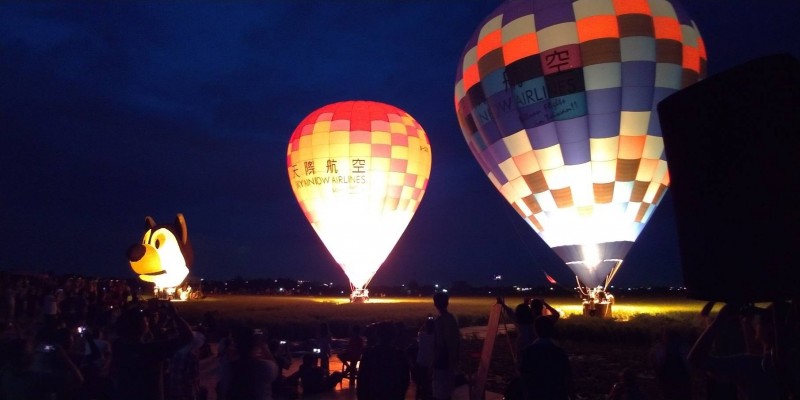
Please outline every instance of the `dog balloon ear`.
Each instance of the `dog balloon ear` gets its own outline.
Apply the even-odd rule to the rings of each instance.
[[[145,221],[145,229],[153,229],[156,225],[156,224],[153,218],[149,216],[146,216]]]
[[[180,237],[181,242],[184,246],[188,241],[188,231],[185,219],[182,213],[178,213],[176,217],[175,224],[178,229],[179,227]]]

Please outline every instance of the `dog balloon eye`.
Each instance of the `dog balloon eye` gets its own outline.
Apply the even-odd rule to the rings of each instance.
[[[155,247],[157,250],[160,246],[160,241],[157,239],[155,242]]]

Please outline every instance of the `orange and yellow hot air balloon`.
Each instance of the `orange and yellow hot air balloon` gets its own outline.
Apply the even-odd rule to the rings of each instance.
[[[288,177],[297,200],[303,212],[320,238],[349,279],[352,291],[351,300],[357,301],[367,299],[367,285],[388,256],[408,225],[425,193],[431,171],[431,149],[427,135],[419,123],[406,112],[394,106],[372,101],[345,101],[324,106],[309,114],[297,127],[291,137],[287,152]]]

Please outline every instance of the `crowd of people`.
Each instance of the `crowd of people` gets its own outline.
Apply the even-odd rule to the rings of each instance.
[[[6,323],[0,342],[0,399],[71,400],[200,400],[208,398],[211,390],[221,400],[308,398],[331,390],[345,378],[358,381],[357,394],[360,399],[404,399],[413,378],[422,382],[418,387],[420,398],[448,399],[455,387],[459,346],[458,322],[448,310],[448,296],[439,293],[433,300],[439,316],[431,317],[425,332],[420,333],[421,346],[413,346],[413,354],[397,340],[400,327],[391,321],[375,323],[366,327],[354,326],[345,351],[337,355],[342,362],[351,365],[348,375],[330,369],[332,335],[326,322],[320,325],[313,351],[302,355],[303,362],[295,372],[288,374],[293,359],[285,342],[270,340],[267,332],[244,325],[230,327],[218,340],[216,360],[219,366],[216,387],[210,388],[201,385],[200,360],[212,356],[204,327],[189,325],[178,313],[172,302],[155,297],[145,300],[124,281],[58,277],[47,275],[2,274],[0,280],[3,301],[0,305],[0,314]]]
[[[199,382],[199,351],[206,343],[203,333],[198,329],[193,330],[179,315],[171,302],[155,299],[145,301],[124,281],[26,274],[3,274],[0,278],[3,299],[0,309],[4,324],[0,346],[0,399],[7,400],[25,399],[38,400],[72,399],[76,400],[109,399],[197,399],[201,397]]]
[[[223,335],[211,324],[192,326],[180,316],[170,301],[142,298],[123,281],[52,277],[47,275],[14,275],[0,273],[1,313],[5,325],[0,340],[0,400],[32,399],[107,400],[204,400],[212,393],[219,399],[308,399],[333,390],[347,378],[354,385],[358,399],[405,399],[413,382],[417,400],[447,400],[467,397],[468,385],[460,364],[463,351],[457,317],[450,312],[447,293],[436,293],[432,300],[436,314],[424,319],[412,343],[399,339],[406,331],[391,320],[352,328],[344,350],[332,355],[332,334],[327,322],[320,323],[312,350],[303,354],[300,366],[292,370],[293,356],[285,342],[271,339],[267,331],[244,325],[230,327]],[[712,318],[712,302],[701,311],[707,327],[688,353],[675,333],[665,330],[650,356],[660,399],[692,399],[692,370],[704,373],[708,384],[704,393],[711,399],[797,399],[799,375],[797,303],[776,302],[765,308],[726,305]],[[578,399],[568,352],[553,339],[562,315],[543,299],[527,298],[513,309],[497,299],[517,329],[513,360],[516,372],[504,395],[507,400]],[[623,368],[606,399],[646,399],[637,371]],[[199,362],[210,356],[218,365],[215,387],[203,387]],[[331,372],[330,361],[335,356],[345,368]],[[216,354],[212,354],[209,335],[217,342]]]

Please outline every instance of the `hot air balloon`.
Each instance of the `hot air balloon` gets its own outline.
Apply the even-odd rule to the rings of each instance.
[[[350,280],[352,302],[368,299],[367,285],[390,253],[408,225],[425,193],[431,170],[431,149],[426,133],[417,121],[404,111],[394,106],[372,101],[345,101],[324,106],[311,113],[298,125],[290,139],[287,152],[288,177],[297,200],[304,214],[326,247]]]
[[[670,182],[656,106],[666,96],[701,79],[706,73],[706,52],[697,27],[674,0],[506,0],[483,21],[468,42],[457,69],[455,104],[458,120],[469,147],[489,179],[530,227],[553,249],[575,274],[580,288],[605,288],[662,198]]]
[[[184,281],[194,260],[194,252],[188,236],[188,231],[184,214],[178,213],[172,224],[157,224],[153,218],[148,215],[145,219],[145,227],[141,241],[130,246],[127,252],[128,260],[133,271],[138,274],[141,280],[154,283],[157,295],[172,296]]]

